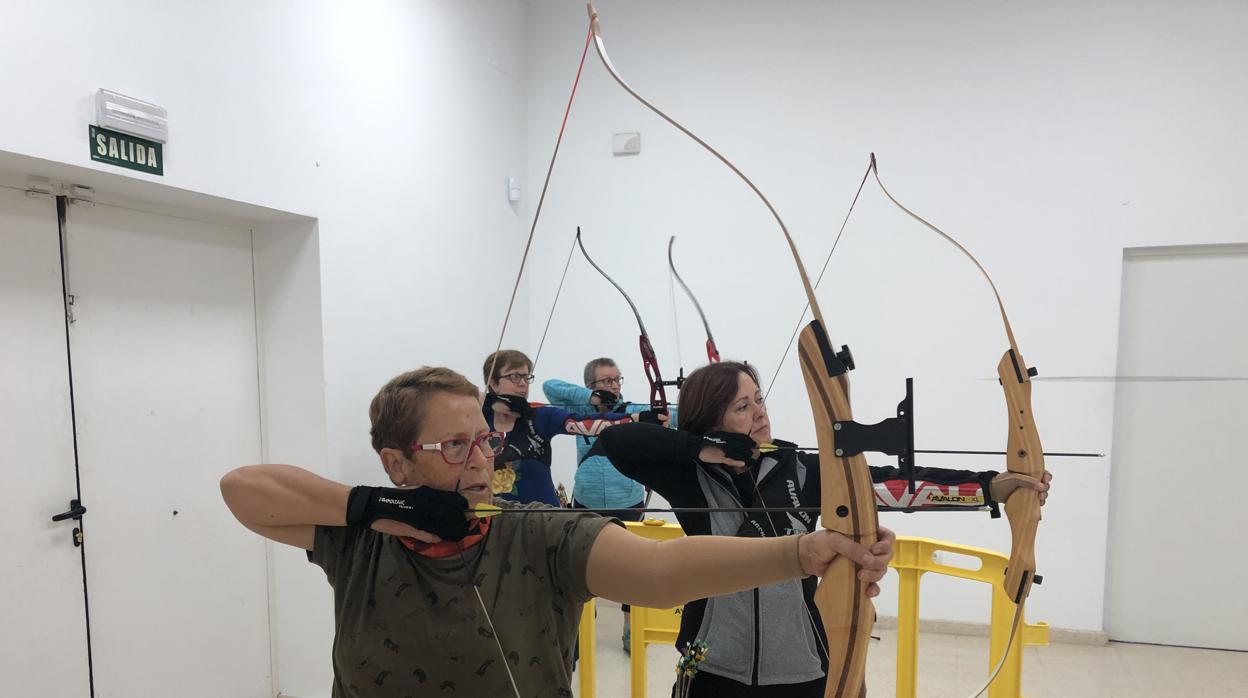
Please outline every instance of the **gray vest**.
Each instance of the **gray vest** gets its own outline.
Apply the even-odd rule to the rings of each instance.
[[[823,677],[818,639],[806,609],[801,580],[793,579],[776,584],[708,599],[697,638],[706,642],[709,648],[703,666],[705,671],[749,685],[753,679],[755,652],[758,657],[758,685],[803,683]],[[712,535],[739,536],[744,526],[753,529],[752,535],[769,537],[813,531],[814,518],[804,514],[804,522],[793,513],[785,514],[790,524],[787,528],[778,527],[770,515],[747,518],[745,514],[736,512],[710,512],[709,516]],[[731,508],[743,506],[727,473],[718,466],[697,467],[698,480],[709,508]],[[795,471],[788,482],[766,482],[769,491],[786,490],[791,493],[800,491],[805,479],[805,466],[797,459],[793,459]],[[762,462],[758,477],[760,488],[779,463],[768,456]],[[788,498],[774,494],[765,498],[768,506],[777,507],[790,503]]]

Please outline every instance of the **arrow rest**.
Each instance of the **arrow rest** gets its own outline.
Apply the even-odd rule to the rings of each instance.
[[[678,390],[682,387],[685,380],[685,377],[683,373],[683,366],[679,369],[677,379],[659,381],[659,385],[674,387]]]

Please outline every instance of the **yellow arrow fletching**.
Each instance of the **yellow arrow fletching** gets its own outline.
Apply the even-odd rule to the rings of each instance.
[[[477,503],[472,510],[472,517],[479,519],[491,517],[502,512],[501,507],[482,503]]]

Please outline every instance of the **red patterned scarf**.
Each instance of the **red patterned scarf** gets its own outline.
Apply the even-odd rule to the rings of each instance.
[[[399,537],[400,542],[409,550],[417,554],[431,558],[443,558],[459,554],[482,541],[487,534],[490,522],[489,518],[477,519],[469,523],[470,533],[459,542],[443,541],[436,543],[428,543],[409,537]]]

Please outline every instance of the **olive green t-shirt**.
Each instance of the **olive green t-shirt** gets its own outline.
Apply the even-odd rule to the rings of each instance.
[[[571,696],[571,662],[583,605],[591,596],[586,583],[587,556],[598,534],[610,520],[593,514],[499,514],[492,518],[486,538],[460,555],[434,559],[411,552],[395,537],[356,527],[317,527],[310,559],[324,570],[333,589],[336,621],[333,648],[334,698],[403,698],[425,696],[515,696],[503,659],[504,655],[523,698]],[[494,631],[473,589],[478,588]]]

